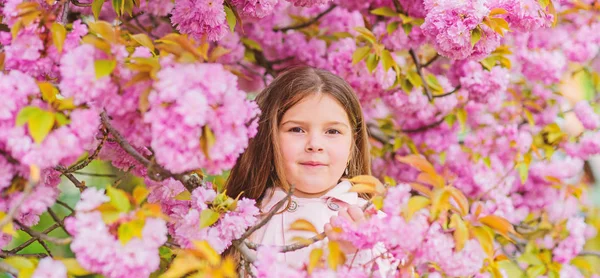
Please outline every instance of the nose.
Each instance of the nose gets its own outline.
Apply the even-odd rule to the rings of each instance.
[[[324,149],[322,144],[320,138],[318,138],[318,135],[312,135],[314,136],[310,136],[305,148],[305,151],[308,152],[323,152]]]

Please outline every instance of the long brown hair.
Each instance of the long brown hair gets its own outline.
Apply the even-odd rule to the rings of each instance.
[[[248,149],[239,157],[226,182],[227,194],[235,198],[240,194],[244,197],[255,199],[260,204],[268,187],[280,187],[285,190],[289,189],[283,169],[283,163],[278,138],[278,128],[281,120],[286,111],[306,97],[312,94],[327,94],[337,100],[347,113],[353,133],[353,147],[348,167],[348,176],[370,174],[370,160],[367,129],[360,103],[352,88],[340,77],[328,71],[305,66],[298,66],[287,70],[279,75],[257,96],[256,100],[261,111],[257,135],[249,141]]]

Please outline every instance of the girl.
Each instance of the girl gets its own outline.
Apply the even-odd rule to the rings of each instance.
[[[226,183],[227,194],[235,198],[239,193],[244,197],[255,199],[265,215],[284,197],[293,184],[293,194],[284,209],[273,216],[268,223],[251,236],[250,240],[260,245],[281,246],[292,244],[294,237],[310,238],[315,235],[309,232],[289,230],[290,224],[301,218],[312,223],[319,233],[324,231],[330,240],[338,240],[330,224],[334,217],[345,217],[355,222],[363,221],[365,217],[361,208],[366,201],[353,192],[348,192],[352,185],[341,178],[370,174],[370,161],[367,130],[360,104],[353,90],[344,80],[328,71],[303,66],[291,69],[281,74],[257,96],[257,102],[262,112],[256,137],[250,140],[248,148],[239,158]],[[323,246],[324,241],[319,241],[303,249],[278,255],[281,259],[294,266],[300,266],[306,262],[312,248]],[[359,252],[348,242],[340,242],[340,247],[346,254],[348,264],[352,261],[354,265],[369,261],[374,257],[369,250]]]

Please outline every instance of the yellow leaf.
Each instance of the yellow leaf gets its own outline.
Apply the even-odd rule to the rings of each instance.
[[[63,258],[61,259],[57,259],[60,261],[64,264],[67,269],[67,273],[74,276],[82,276],[91,274],[90,272],[85,269],[79,264],[75,258]]]
[[[142,238],[142,231],[145,225],[145,221],[141,219],[134,219],[134,220],[120,224],[118,228],[118,239],[122,245],[126,245],[133,237]]]
[[[189,191],[185,190],[173,198],[176,200],[184,201],[188,201],[191,200],[191,193]]]
[[[164,278],[175,278],[186,277],[186,274],[191,273],[189,272],[195,271],[203,267],[206,263],[198,257],[194,256],[191,252],[186,252],[184,251],[179,253],[171,263],[169,269],[159,277]]]
[[[17,115],[15,123],[15,125],[20,126],[22,126],[29,121],[29,119],[35,115],[36,114],[41,112],[42,110],[41,108],[34,106],[26,106],[21,109]]]
[[[429,184],[434,186],[435,187],[443,187],[445,184],[445,180],[440,176],[435,173],[432,174],[424,172],[421,172],[417,177],[417,181],[423,183]]]
[[[493,258],[494,254],[493,239],[492,235],[488,232],[482,227],[474,227],[470,230],[474,235],[474,237],[478,240],[484,251],[488,256],[488,258]]]
[[[57,22],[54,22],[51,27],[52,38],[53,42],[59,53],[62,53],[62,50],[64,42],[66,38],[66,32],[67,34],[65,27],[61,24]]]
[[[509,221],[504,218],[494,215],[488,215],[483,217],[479,218],[479,222],[491,228],[495,231],[502,235],[509,240],[511,240],[508,234],[508,233],[512,233],[513,234],[518,235],[513,226]]]
[[[457,252],[462,250],[463,249],[465,244],[469,237],[469,233],[467,227],[465,223],[460,217],[459,215],[455,214],[454,213],[451,217],[449,227],[455,229],[453,234],[456,244],[455,249]]]
[[[113,26],[109,23],[105,21],[98,21],[96,22],[90,22],[89,21],[88,26],[91,32],[111,43],[116,43],[117,39],[116,33]]]
[[[234,31],[236,25],[236,22],[237,20],[233,11],[227,6],[224,7],[224,8],[226,15],[226,20],[230,29],[231,32],[235,32]]]
[[[415,213],[420,210],[431,204],[431,200],[429,198],[422,196],[412,196],[408,201],[406,210],[404,211],[404,215],[407,221],[410,221]]]
[[[422,85],[422,81],[419,75],[416,70],[410,70],[409,72],[408,70],[407,78],[410,83],[415,87],[421,87]]]
[[[152,41],[147,35],[143,33],[138,33],[140,34],[131,35],[132,39],[133,39],[142,46],[146,47],[147,48],[153,53],[154,53],[155,49],[154,45]]]
[[[103,5],[105,1],[106,0],[93,0],[92,5],[92,10],[94,17],[95,20],[98,20],[99,16],[100,13]]]
[[[34,262],[30,259],[24,257],[18,256],[11,256],[9,257],[4,259],[3,262],[13,267],[19,271],[20,272],[23,270],[30,269],[34,269],[35,267]]]
[[[398,15],[399,14],[392,9],[393,8],[387,7],[381,7],[370,11],[371,14],[383,16],[392,17],[397,17]]]
[[[211,209],[205,209],[201,211],[200,218],[200,228],[204,228],[208,227],[212,225],[218,221],[220,217],[219,213]]]
[[[432,164],[428,161],[424,157],[420,155],[413,154],[411,155],[405,156],[403,157],[397,156],[396,159],[401,162],[409,165],[423,172],[425,172],[431,174],[437,174]]]
[[[450,205],[449,201],[450,197],[451,196],[449,191],[445,188],[438,188],[433,191],[431,211],[431,219],[437,219],[439,215],[442,211],[446,211],[449,207]]]
[[[321,248],[316,248],[312,250],[309,256],[309,263],[307,269],[308,274],[311,274],[315,267],[318,266],[319,263],[323,254],[323,249]]]
[[[111,48],[110,44],[103,40],[93,35],[87,35],[82,38],[82,43],[93,45],[96,48],[108,54],[112,53],[111,52]]]
[[[495,8],[490,11],[489,16],[499,15],[508,13],[505,9],[501,8]]]
[[[354,29],[359,33],[366,39],[370,42],[370,43],[375,44],[376,40],[376,38],[374,34],[368,29],[364,27],[355,27]]]
[[[447,188],[453,198],[457,204],[461,214],[461,216],[465,216],[468,214],[469,208],[469,204],[468,200],[464,194],[461,191],[454,187],[449,187]]]
[[[194,251],[198,253],[197,254],[201,255],[201,258],[205,259],[212,265],[217,265],[220,263],[221,259],[220,255],[213,249],[207,241],[203,240],[204,241],[193,241]]]
[[[117,64],[115,60],[101,60],[103,59],[94,61],[94,65],[96,77],[98,79],[110,75],[114,70]]]
[[[318,232],[314,225],[310,222],[304,219],[298,219],[291,224],[289,229],[291,230],[304,231],[312,232],[316,234],[318,233]]]
[[[203,130],[202,134],[200,138],[200,143],[201,149],[206,157],[210,159],[209,152],[210,152],[210,148],[216,143],[216,139],[214,134],[208,125],[203,126]]]
[[[109,203],[104,203],[99,206],[98,206],[97,210],[101,212],[101,214],[103,221],[107,224],[112,224],[116,222],[120,217],[121,216],[121,212],[113,205]]]
[[[136,205],[140,205],[147,197],[149,195],[150,191],[143,186],[139,185],[135,187],[132,194]]]
[[[349,190],[349,192],[363,193],[370,194],[375,194],[376,192],[375,188],[365,184],[355,184],[357,185],[353,185]]]
[[[334,241],[329,241],[328,244],[329,251],[328,258],[327,257],[328,264],[331,269],[336,270],[339,265],[343,265],[345,263],[346,259],[345,255],[342,251],[340,247],[338,242]]]
[[[0,231],[3,233],[8,234],[13,236],[17,235],[17,234],[12,221],[7,221],[9,222],[2,227],[1,227]],[[0,219],[4,219],[4,218],[6,215],[6,213],[1,211],[0,212]]]
[[[384,70],[387,72],[390,68],[396,64],[396,63],[391,54],[387,49],[384,49],[382,52],[381,58],[383,65]]]
[[[34,114],[29,117],[28,122],[28,130],[31,136],[37,144],[41,144],[45,138],[49,133],[54,125],[55,121],[55,114],[52,112],[44,110],[40,110],[39,112]]]
[[[481,29],[477,27],[471,31],[471,47],[474,47],[475,44],[480,41],[482,34]]]
[[[371,199],[371,201],[372,203],[377,210],[380,210],[383,206],[383,200],[384,200],[383,196],[376,196]]]
[[[217,59],[231,52],[231,50],[229,49],[227,49],[221,46],[216,46],[211,52],[208,59],[210,61],[208,62],[213,62],[217,61]]]
[[[355,190],[359,190],[353,188],[355,187],[363,189],[365,188],[359,186],[363,185],[369,188],[372,188],[373,192],[373,193],[384,194],[385,192],[385,188],[383,184],[382,184],[380,180],[370,175],[358,175],[348,180],[353,184],[353,187],[349,190],[352,192],[359,192],[357,191],[352,191]]]
[[[38,82],[38,87],[39,87],[42,94],[42,99],[48,103],[53,103],[56,99],[56,95],[59,93],[57,88],[49,82]]]
[[[251,39],[247,38],[242,38],[241,40],[244,45],[248,48],[259,51],[262,51],[262,49],[261,45],[257,42]]]
[[[113,186],[108,186],[106,189],[106,194],[110,199],[110,204],[111,204],[117,209],[121,212],[127,212],[130,210],[131,206],[129,198],[126,192],[120,189],[112,187]]]

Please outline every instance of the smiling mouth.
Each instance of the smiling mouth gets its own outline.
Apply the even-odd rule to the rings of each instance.
[[[303,162],[305,163],[300,163],[301,165],[311,167],[315,167],[326,166],[325,164],[316,162]]]

